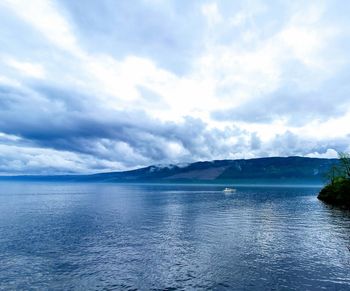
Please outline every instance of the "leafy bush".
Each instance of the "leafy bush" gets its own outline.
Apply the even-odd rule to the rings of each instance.
[[[350,155],[346,153],[338,153],[340,162],[339,165],[333,166],[330,170],[327,176],[329,180],[329,184],[324,187],[318,195],[318,199],[331,204],[341,206],[350,209]]]

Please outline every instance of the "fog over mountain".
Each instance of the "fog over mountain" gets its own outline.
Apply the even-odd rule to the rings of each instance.
[[[127,170],[157,164],[191,163],[196,161],[281,156],[336,157],[336,151],[350,151],[350,101],[349,94],[350,4],[343,1],[164,1],[149,0],[129,1],[106,0],[95,1],[3,0],[0,4],[0,175],[90,173]]]

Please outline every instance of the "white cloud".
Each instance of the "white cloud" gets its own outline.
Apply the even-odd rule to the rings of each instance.
[[[209,25],[212,26],[221,21],[222,19],[217,3],[213,2],[214,3],[207,3],[202,5],[201,10],[203,14],[207,19]]]
[[[11,67],[15,69],[21,74],[31,77],[39,79],[41,79],[45,78],[46,73],[42,65],[29,62],[26,62],[20,61],[10,58],[5,61],[6,64]]]
[[[0,132],[0,142],[8,142],[8,141],[12,142],[19,141],[21,138],[15,135],[7,134]]]
[[[8,7],[20,17],[40,31],[48,40],[60,48],[75,54],[79,54],[80,52],[76,39],[67,20],[60,14],[56,2],[52,0],[33,0],[29,1],[15,0],[4,0],[2,4]]]
[[[46,149],[38,147],[20,146],[0,144],[0,174],[16,174],[25,172],[28,174],[33,174],[38,173],[42,174],[55,173],[91,173],[92,168],[94,172],[108,169],[113,170],[120,168],[122,166],[117,162],[112,162],[105,160],[99,160],[95,159],[91,156],[64,151],[59,151],[51,149]]]
[[[156,162],[158,150],[166,163],[171,159],[180,162],[192,157],[202,159],[251,157],[265,155],[288,155],[288,147],[276,148],[276,144],[293,144],[290,154],[331,155],[330,149],[344,148],[343,139],[337,148],[330,143],[330,137],[336,141],[350,133],[346,126],[349,122],[347,74],[349,63],[339,41],[346,38],[344,23],[326,20],[331,2],[294,2],[281,5],[283,18],[273,8],[272,4],[253,1],[236,3],[212,1],[199,4],[161,4],[156,1],[147,1],[154,8],[129,15],[143,15],[138,19],[122,19],[122,23],[105,23],[104,14],[90,20],[91,15],[84,15],[84,21],[75,17],[66,2],[37,0],[30,1],[5,0],[0,4],[0,8],[14,15],[35,32],[38,51],[20,50],[20,39],[3,37],[3,43],[11,43],[16,49],[5,53],[0,47],[1,59],[6,65],[0,68],[0,85],[5,87],[0,104],[4,108],[12,108],[26,96],[31,99],[19,117],[29,116],[34,124],[52,114],[52,120],[47,121],[59,131],[64,131],[56,120],[70,117],[68,125],[78,132],[84,131],[87,139],[77,144],[90,149],[89,157],[98,154],[106,168],[133,167],[128,159],[139,165]],[[47,153],[25,155],[21,147],[21,157],[17,159],[11,154],[16,168],[32,167],[40,171],[52,164],[62,165],[62,169],[74,168],[77,172],[95,167],[92,159],[85,163],[79,154],[56,149],[51,160],[44,161]],[[142,47],[135,49],[135,35],[128,34],[118,38],[114,34],[91,49],[88,42],[96,42],[96,38],[81,40],[81,25],[88,31],[96,24],[95,30],[116,29],[123,32],[129,25],[140,29],[144,46],[149,46],[154,54],[146,54]],[[80,120],[90,120],[89,126],[95,126],[102,130],[101,123],[112,132],[119,123],[118,115],[123,111],[130,116],[120,118],[120,124],[129,118],[135,131],[125,140],[114,140],[102,135],[101,140],[89,139],[90,130],[81,130]],[[268,116],[257,121],[232,117],[226,121],[213,120],[211,112],[232,109],[243,108],[253,117],[258,117],[258,108],[264,108]],[[173,28],[178,26],[178,15],[184,8],[195,9],[188,30],[201,37],[195,39],[185,38],[189,42],[197,42],[187,46],[181,41],[186,31],[173,32]],[[173,70],[166,66],[159,45],[188,60],[186,70]],[[171,37],[165,33],[160,35],[158,25],[150,26],[154,31],[141,29],[142,19],[151,19],[156,16],[163,16],[164,33],[168,28]],[[0,134],[0,143],[16,143],[17,133],[9,131]],[[298,107],[303,114],[311,113],[307,122],[302,118],[298,125],[288,123],[292,112],[297,120]],[[11,86],[21,89],[22,95],[9,97],[7,90]],[[332,116],[322,119],[319,111],[331,109]],[[110,10],[111,18],[119,20],[119,10]],[[187,116],[199,119],[204,125],[186,121]],[[128,53],[118,54],[112,52],[123,46]],[[34,127],[29,143],[37,137]],[[174,130],[172,137],[160,131]],[[146,144],[156,145],[161,144],[152,151]],[[34,116],[36,105],[43,109]],[[3,114],[20,114],[13,109]],[[306,145],[308,139],[318,142]],[[55,147],[49,142],[42,147]],[[336,106],[337,102],[343,106],[342,111]],[[9,150],[2,147],[0,154]],[[109,52],[103,46],[112,46]],[[158,121],[158,131],[153,128]],[[322,145],[324,140],[329,152]],[[302,104],[308,104],[308,108],[302,108]],[[186,124],[192,128],[183,129]],[[239,132],[232,129],[239,127]],[[117,162],[111,163],[113,157]]]
[[[313,139],[322,139],[331,138],[336,139],[337,137],[341,137],[345,136],[350,135],[350,127],[348,126],[350,123],[350,111],[346,115],[335,118],[332,118],[324,122],[321,122],[317,120],[305,125],[302,129],[303,135],[308,136]],[[350,105],[350,99],[346,106],[349,107]]]
[[[315,152],[305,155],[308,157],[315,158],[337,158],[338,156],[337,151],[333,149],[327,149],[327,151],[323,153]]]

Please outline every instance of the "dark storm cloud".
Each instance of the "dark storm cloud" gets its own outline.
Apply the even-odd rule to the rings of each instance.
[[[133,111],[127,112],[108,109],[96,103],[94,98],[88,96],[80,95],[73,97],[71,91],[67,92],[53,88],[39,86],[39,91],[20,89],[8,86],[0,88],[2,104],[0,111],[2,117],[0,121],[0,132],[18,136],[34,145],[53,149],[92,155],[97,158],[119,161],[127,166],[135,165],[146,161],[150,163],[169,161],[179,158],[191,160],[202,159],[209,159],[213,155],[217,156],[235,149],[229,149],[225,141],[229,136],[239,136],[244,132],[236,128],[228,128],[224,130],[209,130],[204,122],[198,119],[187,117],[181,123],[167,122],[161,122],[140,111]],[[174,142],[184,153],[180,153],[179,157],[173,156],[171,145]],[[125,152],[130,151],[132,156],[128,156]]]

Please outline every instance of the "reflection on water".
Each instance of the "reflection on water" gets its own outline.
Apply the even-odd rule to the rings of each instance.
[[[93,289],[168,289],[254,290],[271,289],[306,290],[325,289],[350,290],[350,213],[327,207],[315,198],[319,188],[283,187],[237,187],[237,192],[232,195],[225,195],[220,186],[78,184],[0,183],[0,289]]]

